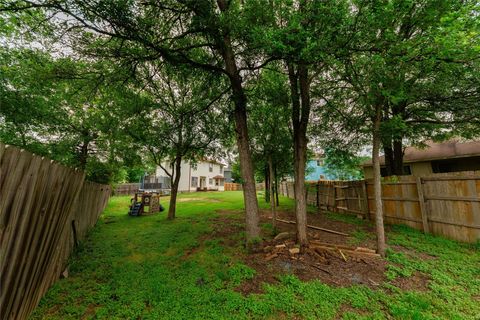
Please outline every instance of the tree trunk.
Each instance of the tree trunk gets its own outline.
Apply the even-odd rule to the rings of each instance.
[[[384,145],[385,163],[386,176],[390,176],[394,175],[394,158],[393,149],[389,140],[389,142],[384,141],[383,145]]]
[[[393,144],[393,155],[394,162],[393,166],[394,174],[400,176],[405,174],[403,166],[403,144],[401,139],[394,139]]]
[[[84,139],[82,143],[79,155],[79,167],[81,170],[85,170],[86,168],[88,157],[88,151],[90,140],[88,139]]]
[[[258,204],[254,176],[254,171],[249,142],[247,122],[247,100],[242,83],[242,79],[236,64],[235,55],[233,51],[230,35],[224,30],[223,36],[218,41],[219,50],[225,63],[225,69],[231,83],[234,106],[234,113],[236,140],[239,154],[241,174],[243,181],[243,186],[244,200],[246,216],[246,237],[248,249],[252,249],[251,245],[256,241],[260,240],[259,215]],[[228,11],[229,2],[222,0],[217,0],[218,7],[222,13]]]
[[[181,164],[182,158],[180,157],[176,157],[175,162],[175,169],[172,173],[174,176],[171,187],[171,192],[170,201],[167,219],[171,220],[175,219],[176,209],[176,201],[178,192],[178,188],[181,174]]]
[[[265,202],[270,203],[271,192],[270,191],[270,183],[271,183],[269,167],[268,164],[265,167],[264,177],[265,185]]]
[[[275,190],[276,206],[278,207],[280,205],[279,202],[279,195],[278,191],[279,181],[277,172],[277,168],[275,164],[274,168],[275,184]]]
[[[298,64],[298,72],[295,72],[295,67],[290,63],[287,64],[289,76],[292,104],[292,116],[294,148],[294,181],[295,207],[297,234],[297,242],[302,247],[308,246],[307,229],[307,208],[305,182],[305,172],[307,144],[306,132],[310,108],[308,77],[308,72],[305,66]]]
[[[382,199],[381,180],[379,154],[381,138],[380,134],[381,114],[381,107],[376,105],[376,114],[373,122],[373,126],[372,145],[373,145],[372,152],[374,183],[374,190],[375,208],[376,216],[375,223],[376,221],[377,243],[377,250],[379,254],[383,257],[385,256],[385,236],[384,232],[383,211]]]
[[[403,166],[403,144],[401,139],[396,138],[384,143],[385,163],[386,175],[389,176],[395,175],[396,176],[400,176],[405,174]]]
[[[270,204],[272,215],[272,222],[273,232],[276,233],[276,218],[277,220],[276,211],[276,207],[274,193],[275,195],[274,186],[274,173],[272,159],[270,155],[268,163],[269,170],[269,174],[270,196]]]

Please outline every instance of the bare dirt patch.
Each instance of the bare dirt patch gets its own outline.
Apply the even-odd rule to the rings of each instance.
[[[265,242],[264,252],[246,255],[244,263],[253,268],[257,271],[257,275],[252,280],[244,282],[237,290],[245,294],[256,293],[262,292],[262,287],[263,283],[274,283],[278,281],[277,276],[284,274],[293,274],[303,281],[317,280],[330,285],[345,287],[357,284],[362,284],[372,288],[378,287],[385,279],[384,273],[386,264],[384,260],[376,257],[372,257],[349,254],[349,253],[332,250],[319,250],[316,248],[307,248],[303,253],[295,253],[298,251],[293,240],[279,241],[272,240]]]
[[[278,284],[280,275],[293,274],[303,281],[319,280],[323,283],[334,286],[345,287],[361,284],[374,289],[386,281],[385,270],[388,262],[375,255],[375,241],[369,238],[352,243],[355,233],[362,232],[372,234],[371,226],[365,225],[356,225],[341,221],[334,220],[323,214],[310,214],[308,218],[308,224],[349,234],[345,236],[312,229],[308,230],[311,246],[300,253],[295,243],[295,225],[277,222],[277,233],[285,233],[276,241],[268,230],[263,230],[263,245],[258,252],[247,254],[242,252],[241,257],[242,262],[256,270],[255,278],[244,282],[235,290],[245,295],[256,293],[262,293],[264,284]],[[243,219],[234,217],[242,211],[234,210],[217,210],[220,216],[212,219],[213,231],[201,239],[202,244],[206,239],[219,239],[221,244],[227,247],[237,247],[241,244],[243,239],[239,235],[244,229]],[[394,280],[392,284],[404,290],[427,291],[429,279],[427,275],[418,272],[410,277],[400,277]],[[261,210],[261,223],[271,223],[270,210]],[[278,219],[295,220],[292,212],[282,211],[278,213]],[[401,247],[397,247],[393,249],[418,256],[420,253]],[[355,250],[365,250],[367,254],[351,252]],[[327,248],[322,245],[318,249],[318,244],[324,244]],[[426,255],[430,260],[435,257]]]
[[[330,285],[346,287],[357,284],[362,284],[375,289],[386,280],[384,274],[387,262],[373,255],[353,254],[344,249],[336,250],[330,250],[315,248],[308,248],[303,252],[299,253],[294,241],[295,225],[282,223],[277,223],[278,232],[291,232],[281,240],[275,240],[269,232],[265,230],[263,236],[263,246],[259,252],[242,255],[242,259],[245,264],[256,270],[256,275],[253,279],[243,282],[236,290],[246,295],[253,293],[262,293],[264,283],[273,284],[278,282],[278,277],[287,274],[293,274],[303,281],[319,280]],[[219,210],[220,217],[212,219],[214,230],[207,238],[219,238],[224,246],[237,246],[242,242],[238,235],[243,230],[243,221],[239,219],[234,219],[232,215],[239,212],[226,210]],[[350,234],[363,227],[329,219],[324,214],[309,215],[309,224]],[[327,244],[338,245],[342,248],[352,247],[348,244],[349,237],[309,229],[309,237],[314,241],[320,241]],[[282,211],[278,213],[279,219],[294,220],[293,213]],[[261,222],[266,223],[270,222],[268,210],[261,210]],[[374,249],[370,247],[370,252]]]
[[[428,291],[428,285],[431,278],[427,275],[417,271],[412,276],[408,277],[398,277],[393,280],[392,283],[394,285],[405,291]]]

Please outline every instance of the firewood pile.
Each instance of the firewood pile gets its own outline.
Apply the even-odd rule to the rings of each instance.
[[[364,247],[355,247],[343,245],[322,242],[317,240],[311,240],[309,246],[305,248],[301,251],[298,245],[297,246],[293,240],[287,238],[286,233],[282,233],[271,242],[263,248],[264,256],[264,261],[270,261],[279,257],[286,258],[293,260],[305,260],[305,255],[312,256],[317,263],[311,266],[329,273],[329,272],[318,267],[319,264],[328,265],[332,259],[340,259],[346,262],[362,262],[368,264],[368,260],[381,258],[379,254],[378,254],[372,249]],[[313,259],[307,259],[310,261]]]

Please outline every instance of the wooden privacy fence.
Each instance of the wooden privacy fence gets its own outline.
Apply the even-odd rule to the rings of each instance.
[[[140,184],[138,183],[123,183],[125,184],[120,184],[115,187],[113,193],[116,195],[132,195],[137,192],[138,192]]]
[[[398,181],[382,182],[382,195],[385,222],[389,224],[404,224],[426,232],[465,242],[477,242],[480,238],[480,175],[446,175],[442,174],[423,177],[406,176],[400,177]],[[374,220],[374,196],[373,182],[369,180],[363,181],[321,181],[313,183],[307,183],[307,201],[309,205],[317,206],[321,210],[353,214],[369,219]],[[294,198],[293,183],[289,182],[282,182],[280,186],[280,193],[291,198]]]
[[[242,184],[238,183],[229,183],[225,182],[224,185],[224,191],[242,191],[243,189],[243,188]],[[265,183],[256,183],[256,190],[259,191],[264,190],[265,188]]]
[[[225,182],[224,185],[224,190],[227,191],[241,191],[242,189],[242,184],[236,183],[229,183]]]
[[[48,289],[60,276],[61,272],[65,269],[68,257],[77,243],[84,238],[88,230],[95,225],[99,215],[103,210],[111,193],[110,186],[85,181],[84,173],[61,165],[19,149],[0,143],[0,319],[26,319]]]

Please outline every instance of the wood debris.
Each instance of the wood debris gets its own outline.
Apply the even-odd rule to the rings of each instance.
[[[328,243],[324,243],[317,241],[311,241],[310,248],[323,250],[334,251],[339,251],[343,258],[346,259],[345,254],[360,256],[369,257],[381,257],[374,250],[366,248],[360,247],[354,248],[342,245],[332,244]]]
[[[300,253],[300,249],[298,248],[293,248],[289,249],[289,252],[292,254],[296,254]]]
[[[270,254],[265,257],[265,261],[268,261],[272,259],[277,257],[278,255],[277,253],[273,253],[271,254]]]

